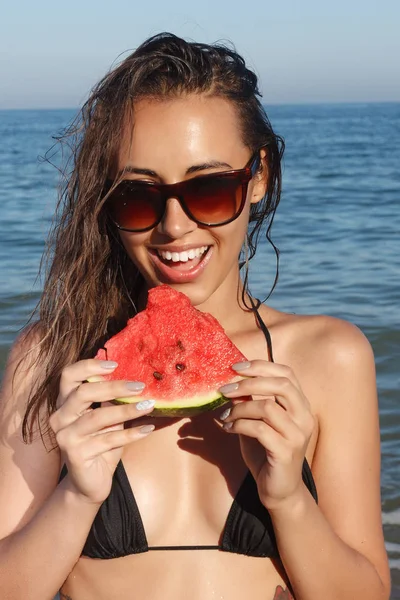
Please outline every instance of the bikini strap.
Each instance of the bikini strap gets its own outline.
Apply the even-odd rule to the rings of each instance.
[[[253,299],[250,295],[249,296],[253,311],[256,317],[258,323],[265,337],[267,345],[268,351],[268,357],[270,362],[274,362],[273,356],[272,345],[272,341],[270,333],[267,327],[261,317],[258,310],[261,304],[260,300],[256,298],[256,304]]]

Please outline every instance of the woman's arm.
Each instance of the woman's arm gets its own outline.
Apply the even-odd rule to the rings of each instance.
[[[44,503],[36,514],[26,526],[0,541],[0,584],[2,592],[7,600],[52,600],[79,558],[88,533],[99,506],[86,502],[69,488],[68,477],[64,480]],[[7,523],[1,522],[2,535],[7,534]]]
[[[320,370],[320,409],[319,418],[320,432],[312,469],[319,496],[318,507],[304,486],[301,494],[271,512],[281,558],[298,600],[388,600],[390,593],[390,576],[382,532],[380,488],[380,443],[378,405],[376,390],[374,358],[369,343],[357,329],[345,323],[331,320],[329,328],[314,347]]]
[[[250,377],[241,382],[237,391],[228,395],[232,398],[249,394],[262,399],[236,404],[226,422],[233,424],[228,431],[242,434],[242,452],[256,478],[261,499],[270,511],[281,559],[297,600],[388,600],[390,593],[390,577],[381,524],[379,425],[373,353],[367,341],[357,328],[338,320],[321,318],[313,336],[302,339],[303,367],[308,373],[305,388],[313,406],[317,406],[320,432],[312,468],[320,500],[317,506],[301,479],[301,466],[309,437],[309,404],[293,373],[284,367],[257,361],[245,372]],[[262,397],[277,396],[280,405]],[[254,444],[257,439],[259,443],[259,451]]]
[[[62,396],[60,409],[53,415],[56,430],[63,442],[64,456],[69,468],[69,473],[58,486],[60,463],[60,449],[49,450],[54,443],[48,440],[46,449],[39,434],[31,444],[25,444],[22,439],[21,426],[29,391],[33,383],[33,366],[26,361],[20,370],[15,371],[16,364],[25,353],[27,341],[25,337],[15,344],[6,369],[0,404],[0,581],[1,597],[10,600],[52,600],[79,558],[89,531],[102,500],[90,498],[88,490],[106,489],[112,476],[111,462],[115,466],[123,445],[131,442],[142,435],[135,429],[123,429],[123,422],[150,413],[149,409],[139,412],[134,405],[129,408],[113,406],[87,412],[84,408],[91,403],[92,391],[99,402],[128,393],[124,382],[82,384],[78,393],[76,377],[82,369],[94,369],[101,361],[83,361],[67,368],[67,373],[61,385],[66,390]],[[94,392],[100,385],[105,392]],[[109,464],[102,470],[107,460]]]
[[[98,509],[96,505],[88,503],[69,490],[68,477],[57,487],[60,465],[60,454],[58,448],[49,451],[53,443],[47,438],[47,450],[38,434],[33,444],[23,443],[21,427],[28,392],[32,383],[32,370],[26,360],[12,382],[16,365],[24,354],[27,347],[27,339],[21,338],[15,345],[10,355],[3,382],[0,404],[0,471],[1,475],[0,496],[0,587],[3,597],[12,600],[50,600],[54,596],[80,556],[88,532]]]

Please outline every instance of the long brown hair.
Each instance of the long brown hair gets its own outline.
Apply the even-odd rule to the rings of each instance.
[[[116,156],[126,115],[140,98],[170,98],[185,94],[204,94],[224,97],[233,103],[238,113],[243,143],[253,151],[264,146],[267,152],[268,174],[267,194],[262,201],[251,206],[247,243],[250,259],[254,256],[258,237],[263,226],[270,242],[270,229],[275,211],[280,199],[281,183],[280,163],[283,151],[283,140],[274,133],[260,101],[256,75],[246,67],[244,60],[231,48],[220,44],[208,45],[189,42],[168,33],[162,33],[147,40],[98,83],[73,123],[57,139],[71,154],[63,171],[68,174],[60,194],[53,226],[50,233],[45,263],[46,274],[43,294],[34,314],[35,320],[30,330],[39,340],[35,355],[37,382],[31,392],[23,422],[24,441],[31,441],[35,424],[43,434],[46,417],[55,410],[61,372],[66,365],[93,356],[106,339],[121,329],[133,314],[143,282],[142,276],[126,253],[104,210],[104,185]]]

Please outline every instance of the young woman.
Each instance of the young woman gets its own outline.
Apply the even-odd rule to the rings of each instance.
[[[50,600],[59,590],[62,600],[204,599],[388,600],[390,583],[380,515],[380,459],[378,413],[373,354],[361,331],[346,322],[323,316],[297,316],[272,309],[249,296],[246,274],[261,229],[268,233],[279,198],[282,142],[274,133],[257,97],[257,79],[238,54],[223,47],[189,43],[167,33],[148,40],[98,84],[82,112],[82,118],[68,134],[76,137],[73,169],[63,195],[62,213],[53,234],[52,259],[37,319],[15,343],[8,362],[1,403],[0,470],[0,587],[6,600]],[[152,402],[139,402],[144,383],[122,381],[87,383],[89,376],[109,373],[116,364],[93,359],[98,348],[146,304],[147,290],[164,282],[184,293],[199,310],[212,313],[248,360],[233,367],[247,378],[223,391],[232,400],[230,410],[222,409],[192,419],[166,420],[151,417]],[[111,399],[131,394],[139,403],[122,406],[110,404]],[[254,401],[242,403],[239,398],[250,395]],[[243,260],[245,276],[239,276]]]

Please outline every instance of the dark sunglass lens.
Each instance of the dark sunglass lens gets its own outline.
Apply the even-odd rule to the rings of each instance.
[[[149,185],[137,184],[133,182],[122,182],[115,190],[110,198],[110,212],[113,219],[118,226],[124,229],[140,231],[152,227],[160,217],[163,211],[162,200],[158,191]]]
[[[233,219],[238,213],[240,209],[242,201],[242,185],[235,175],[227,176],[198,178],[193,180],[193,184],[185,197],[185,201],[192,215],[199,221],[205,224],[218,224]]]

